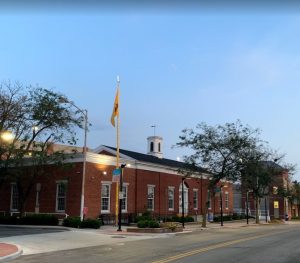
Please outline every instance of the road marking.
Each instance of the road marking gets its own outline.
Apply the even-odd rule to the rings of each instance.
[[[288,231],[279,231],[281,232],[273,233],[263,234],[245,238],[240,239],[217,244],[202,248],[193,250],[183,253],[166,258],[161,260],[151,262],[154,263],[165,263],[177,260],[185,257],[192,256],[196,254],[202,253],[215,249],[225,247],[239,243],[256,239],[264,237],[269,236],[276,234],[280,234],[284,232],[290,232]]]

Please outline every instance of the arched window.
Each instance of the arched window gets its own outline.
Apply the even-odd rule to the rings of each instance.
[[[153,152],[154,150],[154,143],[152,141],[150,144],[150,152]]]
[[[158,143],[158,152],[161,152],[161,145],[162,144]]]

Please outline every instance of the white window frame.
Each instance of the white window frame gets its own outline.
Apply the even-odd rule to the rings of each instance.
[[[229,193],[227,192],[225,192],[225,209],[227,209],[228,211],[229,207]]]
[[[147,185],[147,210],[150,211],[154,211],[155,205],[154,207],[155,203],[155,185]],[[153,189],[153,198],[149,198],[149,190],[152,189]],[[149,200],[153,200],[151,201],[152,205],[152,208],[149,208]]]
[[[193,208],[194,210],[198,210],[199,203],[198,200],[198,192],[199,194],[198,189],[193,189]],[[196,199],[196,207],[195,204],[195,197]]]
[[[207,190],[207,202],[209,203],[208,210],[211,210],[212,208],[212,201],[211,194],[210,190]]]
[[[169,186],[168,189],[168,196],[167,194],[168,202],[168,211],[174,211],[175,205],[174,199],[175,195],[175,187],[173,186]],[[172,194],[172,199],[170,199],[170,195],[169,194],[171,190]],[[172,207],[170,207],[170,200],[172,200]]]
[[[101,211],[102,215],[104,213],[110,213],[110,209],[111,195],[111,182],[101,182],[101,192],[100,201]],[[107,198],[107,197],[103,197],[102,194],[103,193],[102,188],[104,185],[107,186],[108,186],[108,209],[107,210],[103,210],[102,207],[103,207],[102,204],[102,198]]]
[[[123,183],[122,191],[123,193],[122,205],[123,203],[124,198],[125,200],[125,209],[122,208],[122,212],[127,212],[128,208],[128,185],[130,184],[126,183]],[[125,191],[124,193],[124,189],[126,189]],[[125,192],[125,196],[124,194]]]
[[[59,185],[67,185],[67,180],[59,180],[61,181],[56,181],[56,204],[55,208],[56,212],[60,213],[64,213],[66,208],[66,203],[67,193],[67,189],[65,189],[64,200],[64,210],[59,210],[58,207],[58,198],[62,198],[61,196],[59,197],[58,195]]]
[[[12,212],[18,211],[18,208],[14,208],[13,205],[14,207],[14,198],[16,198],[17,200],[16,202],[18,207],[18,194],[17,184],[15,183],[11,183],[11,196],[10,207],[10,211],[14,211]]]

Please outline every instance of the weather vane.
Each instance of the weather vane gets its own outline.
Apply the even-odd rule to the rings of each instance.
[[[154,125],[150,126],[154,129],[154,137],[156,133],[156,125]]]

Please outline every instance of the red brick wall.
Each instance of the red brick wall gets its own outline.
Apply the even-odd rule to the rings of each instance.
[[[128,184],[128,193],[127,212],[131,214],[144,213],[147,209],[147,185],[155,185],[154,209],[154,213],[161,216],[179,214],[179,195],[182,178],[180,175],[141,170],[137,170],[132,168],[125,168],[123,172],[123,182]],[[44,176],[39,178],[36,183],[41,183],[40,202],[40,213],[55,213],[56,197],[56,180],[67,180],[68,184],[67,193],[66,213],[71,216],[80,216],[80,205],[82,177],[82,163],[75,163],[71,168],[63,170],[51,167],[48,168],[49,176]],[[87,163],[86,169],[85,188],[85,207],[89,208],[85,218],[97,218],[101,212],[101,182],[112,182],[112,172],[115,167],[101,164]],[[208,181],[205,179],[192,179],[184,180],[189,189],[189,215],[201,215],[205,207],[207,197]],[[10,185],[7,185],[0,190],[0,211],[9,211],[10,201]],[[26,203],[25,211],[34,213],[35,207],[36,188],[34,187]],[[111,183],[110,206],[110,213],[115,215],[116,193],[116,183]],[[168,211],[168,197],[167,190],[169,186],[175,187],[174,198],[174,211]],[[232,185],[228,184],[227,188],[222,189],[229,192],[229,209],[224,211],[224,213],[232,213],[233,205]],[[212,205],[215,203],[210,212],[219,213],[218,197],[212,197]],[[198,189],[198,208],[196,211],[193,206],[193,189]],[[223,204],[225,208],[225,194],[223,194]]]

